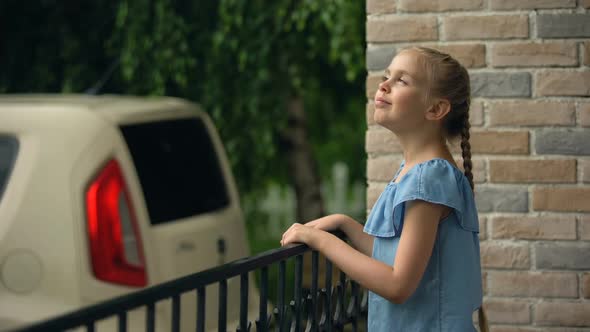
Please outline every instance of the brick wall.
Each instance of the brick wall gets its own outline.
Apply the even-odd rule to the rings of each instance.
[[[372,101],[381,73],[399,48],[409,45],[425,45],[448,52],[460,60],[470,71],[473,97],[471,118],[477,202],[480,213],[481,241],[485,302],[493,332],[590,331],[590,129],[590,0],[367,0],[367,118],[366,149],[368,156],[368,205],[369,209],[397,169],[401,158],[400,147],[394,136],[374,123]]]

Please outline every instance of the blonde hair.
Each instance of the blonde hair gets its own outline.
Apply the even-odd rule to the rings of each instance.
[[[470,124],[469,120],[470,98],[470,81],[468,72],[459,62],[448,54],[430,48],[422,47],[410,47],[399,51],[404,52],[412,51],[420,55],[420,61],[424,67],[428,84],[428,88],[426,98],[435,97],[443,98],[448,100],[451,106],[451,110],[445,117],[443,121],[443,129],[447,139],[461,138],[461,145],[464,173],[469,182],[472,189],[474,188],[472,169],[470,137]]]
[[[426,98],[437,97],[447,99],[451,106],[451,110],[445,117],[443,121],[443,129],[447,139],[461,138],[461,145],[464,173],[472,189],[474,189],[471,155],[469,111],[471,98],[469,74],[465,68],[455,59],[448,54],[430,48],[422,47],[412,47],[401,50],[400,53],[409,51],[416,52],[420,57],[420,61],[425,70],[428,86]],[[488,332],[489,330],[487,319],[483,306],[479,308],[478,317],[480,332]]]

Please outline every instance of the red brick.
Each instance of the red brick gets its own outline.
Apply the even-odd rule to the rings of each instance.
[[[375,128],[371,127],[366,133],[366,151],[369,153],[397,153],[402,152],[399,142],[394,134],[388,130],[384,129],[380,129],[379,127]]]
[[[575,302],[553,301],[551,302],[542,302],[535,305],[535,317],[534,321],[536,325],[547,326],[558,326],[562,327],[567,326],[573,327],[574,326],[590,326],[590,302]]]
[[[438,29],[436,16],[416,16],[380,17],[376,18],[369,16],[366,29],[367,33],[367,42],[385,42],[408,41],[413,41],[436,40],[438,37]]]
[[[537,240],[576,240],[576,221],[573,216],[561,215],[559,216],[550,216],[528,217],[519,216],[517,217],[496,217],[491,220],[491,238],[498,239],[514,239]]]
[[[489,160],[490,166],[489,173],[491,182],[502,183],[572,183],[576,182],[576,178],[577,172],[575,159],[543,160],[535,160],[527,159],[525,160]]]
[[[483,0],[439,0],[435,1],[429,0],[399,0],[399,11],[412,12],[441,12],[446,11],[469,10],[475,10],[482,9],[483,5]]]
[[[469,113],[470,113],[469,117],[470,123],[473,126],[482,126],[484,123],[484,116],[483,103],[480,101],[476,101],[471,102]]]
[[[473,179],[475,183],[482,183],[486,181],[486,161],[483,159],[476,158],[472,160],[472,169]],[[464,172],[463,160],[460,154],[460,147],[451,147],[457,151],[458,155],[454,157],[458,166],[460,170]]]
[[[579,159],[578,162],[581,172],[581,180],[585,183],[590,183],[590,160],[583,159]]]
[[[472,131],[470,141],[473,153],[505,154],[529,154],[529,135],[528,131]]]
[[[587,41],[583,43],[584,53],[584,59],[583,64],[587,66],[590,66],[590,42],[588,41]],[[588,0],[586,1],[590,3],[590,0]]]
[[[494,296],[508,296],[512,297],[516,296],[527,297],[567,297],[574,298],[578,297],[578,282],[576,273],[548,272],[538,272],[488,271],[488,294]]]
[[[490,332],[588,332],[588,330],[584,328],[566,327],[535,327],[519,325],[490,325]]]
[[[582,240],[590,240],[590,216],[586,215],[585,216],[581,216],[579,219],[579,238]]]
[[[484,44],[477,43],[471,44],[452,44],[448,45],[427,43],[422,43],[417,46],[422,46],[432,48],[448,54],[454,58],[467,68],[474,68],[485,67],[486,63],[485,55],[486,49]]]
[[[369,181],[391,181],[396,172],[399,168],[401,161],[399,158],[391,156],[381,156],[377,157],[368,159],[367,170],[367,177]]]
[[[566,328],[568,327],[531,327],[520,325],[493,325],[489,327],[491,332],[588,332],[588,330],[583,328],[580,329],[572,327]]]
[[[573,212],[590,212],[590,187],[573,187],[569,188],[549,187],[535,187],[532,193],[533,205],[533,209],[537,211],[550,211]]]
[[[479,239],[481,240],[485,240],[487,237],[487,218],[482,216],[480,216],[478,217],[479,225]]]
[[[549,66],[578,66],[577,44],[573,42],[552,42],[540,43],[526,42],[524,43],[499,43],[492,46],[491,53],[491,64],[495,67],[526,67]]]
[[[495,101],[489,102],[487,111],[489,116],[490,126],[545,126],[568,125],[575,125],[575,104],[571,102],[541,101],[525,100],[518,100],[514,101],[502,102]]]
[[[582,279],[582,294],[584,298],[589,299],[590,297],[590,273],[584,273]]]
[[[526,301],[518,300],[492,299],[486,299],[484,302],[484,307],[486,311],[489,323],[514,324],[523,324],[530,323],[531,318],[530,307],[530,303]]]
[[[481,243],[481,263],[484,268],[499,268],[522,269],[526,269],[530,268],[530,258],[528,245],[509,245],[499,244],[489,241],[485,241]]]
[[[374,14],[391,13],[395,12],[395,1],[387,0],[367,0],[366,5],[366,10],[368,14]]]
[[[535,88],[537,95],[544,96],[580,96],[587,97],[590,93],[590,71],[573,71],[551,70],[537,73]]]
[[[528,37],[529,33],[528,16],[524,15],[503,15],[481,16],[470,15],[466,16],[453,16],[443,17],[443,35],[446,40],[462,40],[491,39],[524,38]]]
[[[493,332],[540,332],[540,330],[533,328],[518,326],[497,325],[495,326],[490,326],[490,331]],[[550,332],[544,330],[541,332]]]
[[[582,102],[578,104],[578,124],[582,126],[583,127],[590,127],[590,103],[586,102]]]
[[[477,159],[472,159],[473,168],[472,171],[473,175],[473,179],[475,183],[484,183],[486,180],[486,171],[485,160],[475,158]],[[463,166],[462,165],[462,160],[461,162],[461,169],[464,170]]]
[[[490,0],[490,8],[494,10],[511,10],[534,9],[563,8],[576,8],[576,0],[520,0],[516,1],[512,0]]]
[[[577,44],[572,42],[557,42],[535,43],[527,42],[525,43],[515,43],[497,44],[493,46],[491,54],[492,66],[497,67],[532,67],[555,66],[578,66],[578,55]]]

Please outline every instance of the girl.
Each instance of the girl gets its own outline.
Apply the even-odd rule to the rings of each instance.
[[[400,51],[386,70],[375,96],[375,122],[395,133],[403,149],[403,161],[397,173],[376,202],[364,227],[346,215],[334,214],[304,224],[294,224],[283,234],[281,245],[304,243],[323,254],[348,275],[370,291],[368,322],[368,331],[475,331],[472,321],[472,313],[479,308],[480,330],[487,331],[486,319],[481,309],[482,299],[478,217],[474,200],[469,125],[470,88],[468,71],[450,56],[428,48],[414,47]],[[462,150],[464,175],[458,168],[447,145],[447,141],[460,136]],[[339,228],[347,235],[352,247],[328,232]]]

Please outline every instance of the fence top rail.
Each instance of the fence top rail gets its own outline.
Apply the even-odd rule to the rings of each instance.
[[[13,330],[15,332],[51,331],[56,330],[63,330],[85,325],[91,321],[96,321],[168,298],[172,296],[203,287],[220,281],[229,279],[304,253],[311,249],[305,244],[293,244],[288,246],[269,250],[259,254],[234,261],[209,269],[172,280],[92,305],[81,309],[32,324],[26,327]],[[344,238],[344,234],[340,232],[333,232],[337,237]]]

